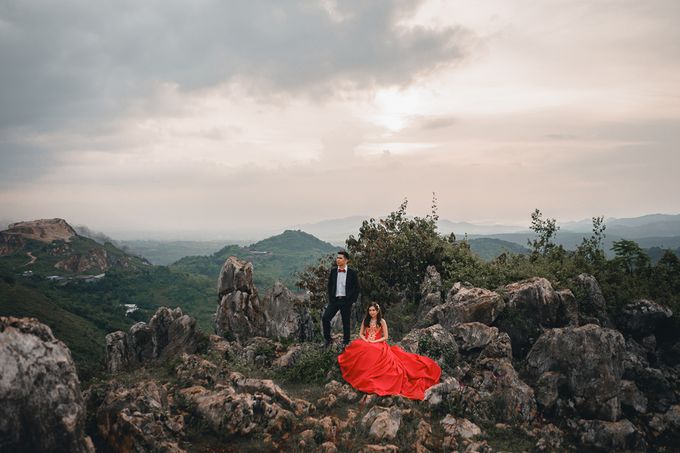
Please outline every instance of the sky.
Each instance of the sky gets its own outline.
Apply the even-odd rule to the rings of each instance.
[[[680,1],[579,0],[267,1],[250,0],[66,1],[0,0],[0,219],[5,222],[57,217],[118,237],[226,232],[241,234],[358,215],[377,216],[396,210],[406,197],[409,215],[427,215],[435,193],[440,217],[453,221],[528,225],[534,208],[562,222],[593,217],[632,217],[653,213],[680,214]]]

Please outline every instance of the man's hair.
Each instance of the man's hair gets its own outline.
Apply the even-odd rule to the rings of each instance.
[[[337,252],[337,255],[343,255],[345,259],[350,260],[349,255],[346,251],[342,250],[342,251]]]

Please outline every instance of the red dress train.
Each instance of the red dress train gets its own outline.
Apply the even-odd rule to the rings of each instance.
[[[427,357],[407,352],[396,345],[389,346],[386,341],[377,343],[370,343],[360,338],[348,345],[343,353],[338,356],[338,362],[344,379],[356,389],[365,393],[370,393],[382,396],[389,395],[399,395],[412,399],[423,400],[425,390],[438,383],[441,375],[441,369],[435,361]],[[376,339],[381,338],[382,334],[381,328],[369,333],[370,328],[366,328],[369,338],[372,332]]]

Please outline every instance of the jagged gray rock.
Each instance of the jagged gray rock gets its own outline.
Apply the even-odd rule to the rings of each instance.
[[[419,326],[424,327],[439,323],[448,330],[457,324],[471,322],[480,322],[486,324],[492,324],[496,319],[498,315],[505,307],[505,303],[500,294],[486,289],[464,286],[460,283],[456,283],[448,293],[445,303],[434,306],[420,321]]]
[[[369,433],[373,438],[391,440],[396,437],[401,424],[402,418],[401,410],[397,407],[389,407],[373,406],[362,419],[362,424],[369,429]]]
[[[62,342],[55,338],[50,328],[33,318],[0,317],[0,432],[0,451],[94,452],[92,441],[84,432],[85,409],[76,369],[69,350]]]
[[[142,381],[129,388],[114,384],[109,387],[96,415],[97,428],[102,438],[110,449],[114,451],[162,451],[172,453],[180,453],[186,451],[178,445],[178,439],[184,431],[184,418],[181,414],[173,415],[169,401],[169,396],[164,387],[153,381]]]
[[[528,375],[535,381],[548,378],[543,375],[549,372],[556,372],[564,376],[569,395],[579,413],[587,418],[597,418],[614,421],[620,417],[620,403],[621,381],[625,351],[625,341],[618,331],[591,324],[586,326],[549,329],[536,341],[526,359],[526,368]]]
[[[650,300],[642,299],[626,305],[622,310],[616,321],[619,330],[636,338],[640,338],[654,333],[659,325],[661,323],[672,316],[672,311],[668,308]]]
[[[397,344],[404,350],[411,353],[417,353],[421,354],[429,352],[431,358],[438,361],[456,359],[458,354],[458,346],[452,333],[438,324],[425,328],[412,330],[406,335]],[[449,357],[435,357],[431,356],[432,351],[424,351],[419,346],[429,346],[431,343],[435,344],[438,351],[443,351],[442,345],[448,349]]]
[[[253,336],[264,336],[266,332],[266,318],[255,286],[252,279],[253,271],[252,263],[239,260],[231,255],[225,262],[221,270],[218,282],[218,296],[220,300],[214,319],[214,329],[216,334],[232,339],[241,339]]]
[[[513,353],[516,358],[521,358],[525,357],[532,344],[541,334],[545,328],[563,327],[569,324],[576,324],[578,320],[574,320],[574,300],[568,291],[558,292],[554,290],[550,282],[544,278],[534,277],[507,285],[500,290],[506,301],[506,308],[493,324],[502,331],[508,333],[512,342]]]
[[[578,307],[582,325],[591,323],[600,325],[604,327],[610,328],[614,327],[607,313],[606,306],[606,301],[601,290],[600,286],[595,277],[589,274],[583,273],[576,277],[575,282],[579,296],[577,299]]]
[[[578,423],[578,428],[580,432],[580,441],[583,446],[593,447],[607,451],[640,451],[641,443],[641,438],[634,425],[628,419],[617,421],[589,420],[580,420]]]
[[[182,353],[193,353],[197,351],[200,345],[201,334],[196,330],[196,319],[184,314],[180,308],[170,309],[166,307],[160,307],[152,317],[148,324],[141,322],[134,324],[128,333],[119,331],[106,335],[106,361],[108,371],[112,373],[131,368],[150,360],[161,359],[175,356]]]
[[[421,297],[416,315],[418,319],[422,319],[432,308],[441,304],[442,302],[442,289],[443,289],[441,277],[435,266],[429,265],[426,270],[426,274],[420,287]]]
[[[316,327],[309,310],[302,299],[295,296],[294,293],[284,286],[280,281],[276,281],[274,285],[271,289],[267,290],[263,299],[263,307],[266,319],[266,324],[265,335],[270,338],[274,338],[278,340],[311,341],[314,337]]]

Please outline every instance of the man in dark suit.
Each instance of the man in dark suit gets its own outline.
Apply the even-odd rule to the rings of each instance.
[[[326,347],[330,346],[331,342],[331,330],[330,325],[331,321],[339,310],[341,313],[343,328],[343,342],[346,347],[350,340],[350,317],[352,304],[357,300],[360,290],[359,281],[357,271],[348,267],[349,255],[344,250],[337,253],[336,261],[337,267],[333,267],[330,272],[328,280],[328,304],[322,316],[323,331]]]

